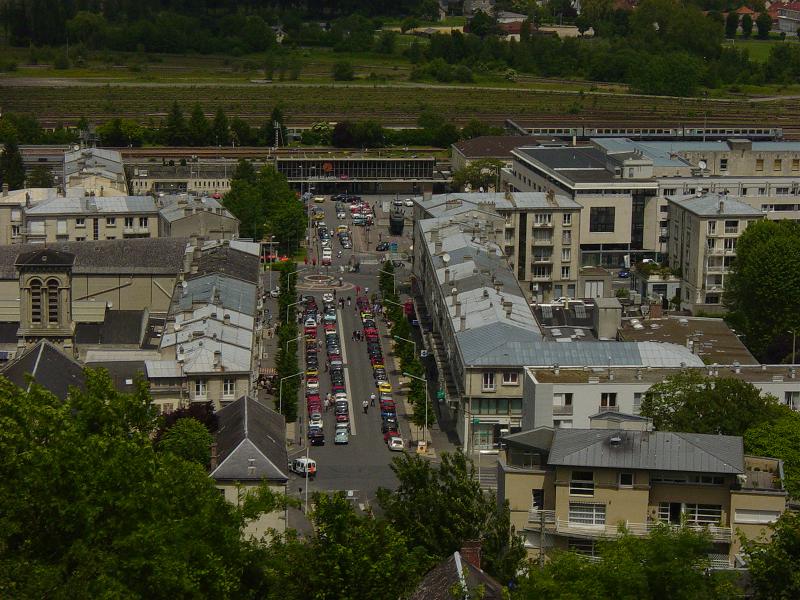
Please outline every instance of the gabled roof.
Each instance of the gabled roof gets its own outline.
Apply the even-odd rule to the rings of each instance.
[[[466,158],[478,158],[511,157],[511,151],[517,147],[535,145],[539,143],[539,139],[533,136],[520,136],[489,135],[472,138],[455,143],[453,147],[463,154]]]
[[[454,552],[427,573],[420,582],[409,600],[452,600],[456,598],[460,600],[500,600],[504,597],[502,585],[482,570],[477,568],[462,557],[459,552]],[[459,588],[462,592],[458,593]]]
[[[542,426],[531,430],[523,431],[508,435],[503,436],[503,441],[517,445],[546,450],[550,448],[554,434],[554,428]]]
[[[658,431],[654,432],[600,429],[557,429],[554,433],[548,464],[579,467],[621,468],[651,470],[736,474],[744,472],[743,438],[734,436],[729,436]]]
[[[70,387],[85,388],[85,377],[81,365],[76,361],[62,353],[53,343],[43,339],[33,346],[29,348],[20,356],[0,370],[0,374],[22,389],[30,389],[28,375],[32,376],[34,382],[48,390],[61,399],[66,399]]]
[[[266,480],[272,482],[285,483],[288,479],[287,471],[288,459],[285,442],[285,422],[283,416],[248,396],[243,396],[217,412],[219,426],[216,435],[218,466],[211,472],[211,477],[219,481],[257,481]]]

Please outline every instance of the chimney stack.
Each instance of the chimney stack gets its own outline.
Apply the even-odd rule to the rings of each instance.
[[[9,184],[7,183],[3,183],[2,186],[2,195],[3,197],[7,197],[8,196],[9,188]]]
[[[216,350],[215,352],[214,350],[214,365],[215,367],[220,365],[221,360],[221,356],[222,354],[220,350]]]
[[[210,468],[213,471],[218,465],[218,447],[216,442],[211,444]]]
[[[461,305],[462,305],[461,301],[455,301],[455,316],[461,317]]]
[[[512,314],[513,304],[512,302],[504,302],[503,306],[504,306],[506,317],[510,319]]]
[[[434,243],[434,253],[437,254],[441,253],[442,249],[442,243],[441,241],[437,239]]]
[[[450,282],[450,269],[448,268],[446,268],[444,272],[444,283],[447,284]]]
[[[466,329],[466,315],[461,315],[460,318],[460,327],[459,331],[465,331]]]
[[[477,569],[481,570],[481,544],[480,540],[470,540],[465,541],[460,551],[461,557],[467,562]]]

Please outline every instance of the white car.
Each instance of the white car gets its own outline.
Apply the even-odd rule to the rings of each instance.
[[[338,211],[336,215],[338,220],[339,219],[342,220],[346,218],[346,213],[342,211]]]
[[[306,319],[304,323],[304,327],[317,327],[317,323],[315,319],[311,317],[310,317]]]
[[[387,443],[389,450],[394,451],[402,452],[404,449],[404,443],[401,437],[390,437]]]
[[[406,207],[413,207],[414,205],[414,201],[410,198],[409,198],[405,200],[404,203]]]
[[[319,418],[310,419],[309,422],[308,426],[311,427],[316,427],[323,428],[323,422],[321,417],[317,417]]]
[[[322,295],[323,302],[332,303],[334,300],[334,296],[332,292],[327,292]]]
[[[278,298],[280,294],[280,289],[279,287],[275,287],[274,289],[270,291],[270,296],[273,298]]]

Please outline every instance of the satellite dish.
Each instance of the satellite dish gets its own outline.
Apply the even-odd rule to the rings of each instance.
[[[80,150],[80,146],[78,145],[74,145],[73,148],[74,151],[76,151]]]
[[[700,160],[698,164],[700,169],[704,170],[707,168],[707,164],[705,160]]]
[[[448,252],[442,255],[442,261],[443,261],[445,265],[449,264],[451,257]]]

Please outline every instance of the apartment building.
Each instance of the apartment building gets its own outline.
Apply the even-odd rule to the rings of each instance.
[[[722,195],[708,193],[700,195],[668,200],[669,215],[669,264],[672,269],[681,273],[681,308],[693,312],[720,312],[724,310],[722,303],[726,277],[735,258],[737,240],[749,224],[764,217],[763,213],[744,202]]]
[[[76,150],[65,152],[63,160],[63,189],[72,188],[82,188],[85,194],[98,196],[109,195],[125,195],[129,193],[121,154],[116,151],[98,148],[81,148]]]
[[[482,449],[495,447],[504,431],[515,431],[522,426],[524,368],[529,365],[600,366],[615,365],[700,366],[703,362],[685,347],[667,343],[613,341],[622,307],[615,298],[595,300],[597,322],[586,311],[588,305],[582,302],[570,308],[583,325],[577,326],[553,322],[547,314],[543,326],[538,322],[499,244],[491,240],[502,235],[505,218],[493,211],[471,208],[456,214],[414,219],[414,271],[417,312],[431,332],[431,341],[447,402],[457,423],[457,431],[464,448]]]
[[[742,437],[649,431],[645,423],[628,422],[626,428],[608,428],[604,421],[598,428],[558,429],[539,428],[506,436],[498,464],[498,500],[510,502],[512,524],[522,536],[531,555],[558,549],[594,556],[597,541],[618,537],[622,525],[633,536],[647,536],[656,526],[685,527],[708,533],[712,543],[708,556],[714,569],[743,565],[738,532],[752,539],[766,539],[769,535],[767,527],[786,510],[786,493],[782,485],[783,465],[780,460],[744,455]]]
[[[499,160],[506,166],[510,166],[512,159],[512,150],[519,147],[538,145],[544,141],[532,136],[486,135],[457,142],[451,145],[451,163],[454,171],[460,170],[479,160]]]
[[[154,199],[146,196],[81,196],[79,197],[58,197],[43,201],[24,210],[25,229],[24,238],[28,243],[52,243],[58,241],[90,241],[159,237],[159,209]]]
[[[580,205],[564,196],[558,196],[551,192],[464,193],[436,195],[417,201],[418,217],[454,217],[473,211],[480,219],[497,214],[503,218],[501,232],[491,232],[492,240],[501,246],[511,269],[528,297],[539,302],[547,301],[564,296],[576,297],[579,272],[579,249],[577,232],[580,228]]]
[[[237,238],[239,234],[239,221],[223,206],[219,200],[209,196],[188,195],[171,195],[158,198],[157,202],[160,207],[159,216],[159,237],[190,237],[194,235],[208,239],[227,240]]]
[[[644,258],[658,258],[667,253],[668,227],[668,198],[690,194],[716,192],[734,196],[773,219],[800,218],[800,142],[757,142],[734,139],[723,142],[663,141],[636,141],[625,138],[598,138],[583,146],[561,147],[521,147],[512,152],[514,159],[511,167],[503,171],[503,184],[513,191],[544,191],[552,188],[557,194],[566,194],[582,206],[580,235],[581,265],[599,264],[613,267],[636,262]]]
[[[593,419],[602,415],[611,420],[627,421],[639,416],[642,402],[648,390],[668,377],[690,370],[694,370],[708,377],[729,377],[750,383],[763,392],[775,396],[778,400],[796,410],[800,409],[800,381],[797,377],[798,367],[794,365],[740,365],[731,365],[687,366],[655,367],[651,366],[573,367],[554,366],[526,367],[523,378],[523,401],[522,426],[524,430],[542,427],[565,428],[589,428]]]
[[[2,192],[0,192],[0,245],[5,245],[23,242],[25,231],[24,218],[25,212],[28,208],[40,202],[57,198],[57,190],[53,188],[31,188],[9,191],[7,184],[3,184]]]

